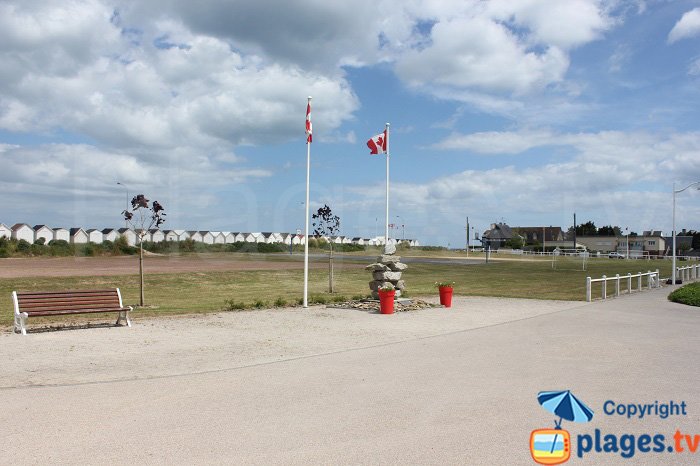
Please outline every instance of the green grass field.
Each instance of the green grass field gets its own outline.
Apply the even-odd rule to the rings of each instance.
[[[551,261],[493,261],[488,264],[466,265],[436,264],[410,264],[404,275],[409,296],[437,296],[435,281],[455,281],[455,294],[462,295],[569,300],[585,300],[585,276],[598,277],[660,269],[662,276],[670,276],[670,261],[631,261],[600,259],[588,261],[587,271],[580,270],[581,261],[559,258],[556,270],[552,269]],[[196,313],[218,311],[227,307],[227,301],[232,300],[237,308],[270,307],[276,304],[295,305],[302,296],[303,272],[301,267],[297,270],[271,271],[236,271],[146,274],[146,307],[135,311],[135,315],[154,315]],[[11,296],[13,290],[49,290],[116,287],[121,288],[125,304],[132,305],[138,302],[138,275],[134,274],[119,276],[51,277],[0,279],[0,325],[10,326],[13,319]],[[328,279],[326,269],[311,269],[309,294],[311,300],[324,302],[367,295],[370,274],[361,268],[347,266],[353,259],[348,257],[336,263],[336,293],[332,296],[327,293]],[[601,295],[600,285],[594,285],[593,298]],[[608,284],[608,295],[614,294],[614,286]]]

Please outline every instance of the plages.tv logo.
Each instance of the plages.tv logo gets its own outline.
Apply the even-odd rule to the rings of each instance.
[[[534,461],[540,464],[549,465],[561,464],[569,460],[571,453],[571,441],[569,432],[561,428],[561,423],[563,419],[574,422],[589,422],[593,417],[593,411],[570,392],[571,391],[545,391],[538,393],[537,399],[541,406],[559,417],[559,421],[555,420],[555,429],[537,429],[532,431],[530,437],[530,452]]]

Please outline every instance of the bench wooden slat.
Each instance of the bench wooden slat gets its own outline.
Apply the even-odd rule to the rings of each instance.
[[[58,306],[65,305],[77,305],[93,303],[97,305],[119,302],[118,297],[99,298],[90,298],[69,300],[69,299],[58,298],[54,300],[34,300],[28,301],[19,299],[19,305],[24,308],[39,307],[47,305],[54,305]]]
[[[101,313],[118,312],[131,310],[128,308],[124,308],[114,307],[112,308],[105,308],[91,309],[87,308],[78,310],[73,310],[69,309],[61,310],[39,311],[26,311],[29,317],[36,316],[44,316],[61,315],[78,314]]]
[[[106,289],[108,290],[88,290],[80,291],[82,290],[59,291],[31,292],[33,291],[25,292],[17,292],[18,297],[40,297],[63,296],[70,296],[68,297],[77,296],[86,296],[98,294],[116,294],[116,289],[110,289],[112,290]]]

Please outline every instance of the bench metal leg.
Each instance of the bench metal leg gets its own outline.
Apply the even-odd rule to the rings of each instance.
[[[128,311],[121,311],[119,314],[118,319],[115,325],[120,325],[122,320],[122,319],[126,321],[128,327],[131,327],[131,322],[129,318]]]
[[[15,315],[14,324],[14,330],[15,332],[19,332],[23,335],[26,335],[26,320],[29,314],[25,313],[20,313],[19,315]]]

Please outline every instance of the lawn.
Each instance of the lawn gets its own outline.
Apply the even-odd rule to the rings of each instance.
[[[662,276],[670,276],[670,261],[630,261],[601,259],[589,260],[586,272],[580,270],[581,260],[558,258],[556,271],[550,261],[493,261],[488,264],[462,265],[438,264],[411,264],[404,274],[409,296],[438,296],[433,284],[437,281],[455,281],[455,294],[462,295],[571,300],[585,300],[585,276],[598,277],[660,269]],[[303,271],[300,264],[300,269],[278,271],[255,270],[146,274],[146,308],[136,310],[135,315],[154,315],[211,312],[224,309],[231,299],[237,307],[270,307],[276,303],[295,304],[301,299],[303,286]],[[125,304],[132,305],[138,302],[138,275],[115,276],[47,277],[0,279],[0,325],[9,326],[13,321],[11,295],[12,290],[48,290],[117,287],[121,288]],[[312,269],[310,273],[309,294],[312,302],[324,302],[367,295],[370,274],[361,268],[348,266],[353,259],[347,257],[335,263],[336,293],[332,296],[327,293],[328,279],[326,269]],[[593,296],[600,296],[600,288],[594,287]],[[614,293],[614,286],[608,285],[608,294]]]

